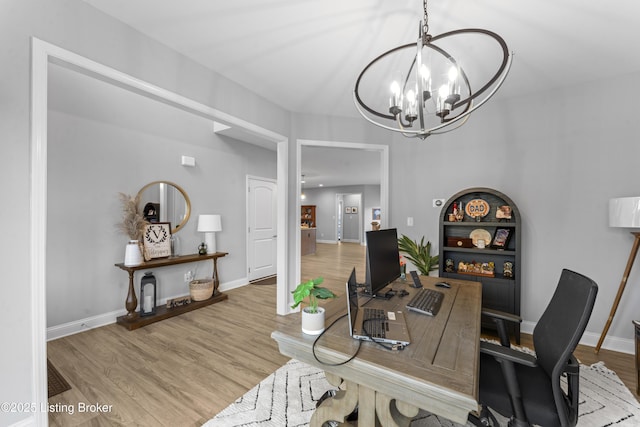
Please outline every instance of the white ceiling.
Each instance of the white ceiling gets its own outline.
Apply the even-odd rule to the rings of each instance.
[[[236,0],[224,2],[219,0],[83,0],[93,6],[290,111],[343,116],[358,116],[351,99],[355,80],[364,66],[381,53],[394,47],[415,41],[419,22],[422,17],[422,2],[418,0]],[[640,2],[633,0],[598,1],[594,0],[430,0],[429,5],[429,32],[433,35],[461,28],[484,28],[500,34],[515,54],[510,74],[496,97],[509,97],[619,76],[640,70],[640,58],[636,46],[640,40]]]

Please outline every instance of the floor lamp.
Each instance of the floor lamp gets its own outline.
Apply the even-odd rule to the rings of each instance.
[[[627,197],[625,198],[610,199],[609,204],[609,227],[640,228],[640,197]],[[630,232],[635,238],[623,276],[609,316],[594,352],[598,353],[602,345],[614,317],[623,293],[640,245],[640,232]]]

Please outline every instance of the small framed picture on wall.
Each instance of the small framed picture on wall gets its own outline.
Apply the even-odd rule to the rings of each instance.
[[[372,211],[372,220],[377,221],[381,220],[381,208],[373,208]]]
[[[351,214],[352,212],[352,208],[350,207],[346,207],[345,209],[345,213],[347,214]]]
[[[353,214],[357,214],[358,212],[358,207],[352,207],[351,209],[351,213]]]

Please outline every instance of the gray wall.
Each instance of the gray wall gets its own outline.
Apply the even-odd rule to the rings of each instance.
[[[205,238],[196,231],[198,214],[221,213],[223,230],[216,234],[217,248],[230,254],[218,262],[221,283],[246,279],[245,216],[237,213],[244,212],[246,203],[246,175],[276,178],[276,153],[264,148],[215,135],[211,121],[63,68],[52,66],[49,105],[47,293],[47,326],[51,327],[123,309],[123,303],[128,287],[128,274],[112,265],[122,261],[127,238],[114,227],[121,215],[118,192],[135,195],[147,182],[162,180],[174,182],[185,190],[191,201],[191,219],[177,235],[183,253],[196,253],[198,244]],[[183,275],[189,269],[199,278],[211,277],[212,261],[166,267],[153,271],[158,283],[158,299],[189,294]],[[182,154],[196,158],[196,168],[181,166]],[[136,293],[143,273],[139,272],[135,277]]]
[[[361,223],[362,225],[361,216],[362,194],[345,194],[343,197],[343,217],[342,240],[348,242],[361,242]],[[356,208],[356,213],[347,213],[347,207]]]
[[[561,268],[569,268],[592,277],[600,286],[600,292],[585,338],[595,345],[608,315],[633,242],[628,230],[608,228],[608,199],[616,197],[639,195],[638,180],[640,172],[636,166],[640,145],[635,142],[638,127],[634,115],[633,100],[640,96],[640,87],[637,83],[640,72],[613,81],[592,83],[528,96],[489,103],[471,117],[468,123],[457,131],[429,139],[423,144],[415,144],[396,136],[391,145],[391,179],[390,202],[392,216],[400,231],[414,237],[424,236],[437,243],[439,209],[432,207],[432,198],[447,198],[462,189],[479,186],[494,188],[508,195],[519,207],[523,221],[522,315],[530,324],[540,317],[555,288]],[[633,335],[631,320],[638,317],[637,304],[640,294],[638,287],[628,287],[608,336],[631,340]],[[603,108],[603,103],[618,87],[625,87],[625,94],[614,109]],[[640,268],[635,268],[628,282],[636,285],[640,278]],[[414,216],[415,227],[406,227],[406,216]],[[420,159],[410,168],[408,159]],[[513,73],[518,70],[514,61]]]
[[[5,184],[6,209],[0,209],[0,220],[5,226],[0,253],[3,264],[0,292],[0,333],[5,351],[0,353],[0,401],[29,402],[33,398],[32,341],[29,276],[30,148],[29,140],[30,94],[30,36],[37,37],[289,137],[390,145],[390,225],[415,238],[423,235],[436,242],[439,210],[431,207],[432,198],[446,198],[465,187],[488,186],[504,192],[518,204],[523,218],[523,316],[528,323],[536,321],[553,292],[561,268],[568,267],[590,276],[600,284],[600,294],[585,338],[596,341],[609,313],[633,240],[627,230],[607,227],[607,199],[614,197],[638,195],[638,152],[635,101],[640,95],[639,72],[616,79],[538,93],[513,99],[492,100],[457,131],[418,142],[387,133],[359,120],[291,114],[136,32],[78,0],[4,0],[0,2],[0,60],[3,69],[0,81],[0,133],[3,138],[0,177]],[[630,321],[637,317],[639,267],[631,272],[628,287],[608,336],[628,344],[634,335]],[[296,147],[289,144],[289,210],[286,215],[292,228],[298,227],[299,214],[296,210]],[[109,196],[118,191],[134,191],[152,178],[141,176],[102,190]],[[26,418],[28,414],[0,413],[0,425],[10,425]],[[115,243],[104,262],[108,271],[121,256]],[[192,193],[197,186],[174,175]],[[406,227],[406,216],[414,216],[415,227]],[[518,73],[522,63],[515,59],[511,73]],[[116,181],[121,169],[107,171]],[[295,267],[291,262],[287,273],[291,278]],[[298,255],[290,251],[288,260],[295,260]],[[287,243],[294,248],[294,232]],[[116,201],[109,208],[115,213]]]
[[[325,187],[319,188],[305,189],[305,193],[307,197],[304,204],[312,204],[316,205],[317,241],[333,242],[337,242],[336,223],[336,198],[337,194],[362,194],[361,202],[359,202],[362,206],[358,215],[352,215],[352,221],[349,221],[351,227],[358,227],[357,217],[362,216],[364,222],[363,231],[371,229],[370,220],[372,207],[380,207],[380,185],[355,185],[351,186]],[[348,238],[358,239],[358,230],[355,228],[349,231],[349,236],[356,236]],[[355,203],[345,203],[345,206],[350,206]]]

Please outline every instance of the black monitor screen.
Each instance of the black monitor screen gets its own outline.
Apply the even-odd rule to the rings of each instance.
[[[399,254],[397,233],[397,229],[387,229],[376,231],[368,231],[366,234],[367,243],[366,252],[366,272],[365,293],[369,295],[374,296],[385,287],[396,279],[400,277],[400,271]]]

